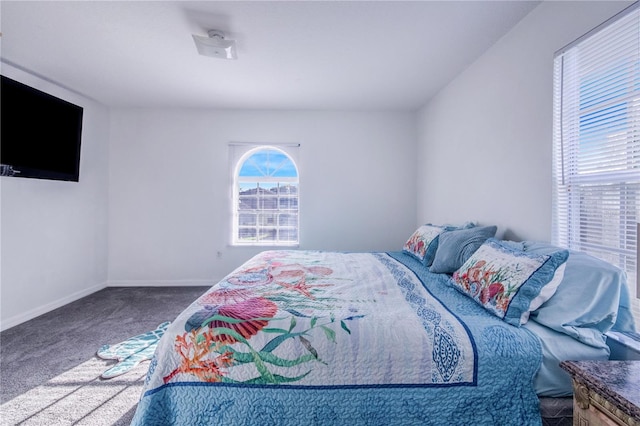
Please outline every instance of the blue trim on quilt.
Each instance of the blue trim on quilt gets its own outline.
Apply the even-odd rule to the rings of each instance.
[[[423,394],[418,390],[370,389],[364,392],[356,392],[336,390],[301,392],[295,389],[290,392],[264,389],[257,390],[239,389],[228,390],[229,394],[211,395],[206,392],[207,388],[169,388],[159,395],[141,400],[132,422],[134,426],[169,424],[190,426],[195,425],[265,425],[296,426],[303,424],[320,426],[369,425],[418,426],[432,425],[471,424],[482,426],[541,426],[537,397],[535,401],[518,393],[514,398],[525,397],[527,403],[523,408],[518,404],[512,404],[510,400],[490,400],[488,406],[474,396],[475,389],[466,388],[467,394],[459,397],[453,397],[443,402],[429,394]]]
[[[194,386],[201,387],[228,387],[251,388],[258,389],[262,388],[271,389],[292,389],[325,390],[334,389],[338,390],[343,389],[379,389],[386,388],[390,389],[417,388],[423,388],[464,387],[473,387],[478,386],[474,383],[467,382],[449,383],[421,384],[374,384],[352,385],[297,385],[267,384],[226,383],[218,382],[172,382],[160,386],[144,393],[143,397],[151,395],[167,388],[176,387],[190,387]]]
[[[454,312],[437,296],[425,285],[425,283],[418,273],[414,270],[410,264],[403,261],[402,253],[396,252],[388,252],[384,254],[403,265],[414,274],[414,275],[420,282],[425,290],[442,305],[442,307],[458,320],[465,330],[470,341],[473,351],[474,364],[473,367],[473,386],[477,385],[478,365],[478,355],[476,343],[470,330],[465,322]],[[421,263],[419,267],[423,268],[424,267]],[[435,276],[436,274],[428,273]]]

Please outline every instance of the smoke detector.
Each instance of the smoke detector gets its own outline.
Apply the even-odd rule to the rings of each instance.
[[[226,40],[223,32],[218,30],[208,30],[208,37],[197,35],[192,35],[199,54],[205,56],[223,59],[237,59],[236,47],[235,40]]]

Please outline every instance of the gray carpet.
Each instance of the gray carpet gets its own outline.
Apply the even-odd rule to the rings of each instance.
[[[130,337],[152,330],[164,321],[171,321],[194,300],[206,291],[208,287],[182,287],[130,288],[107,288],[34,319],[0,333],[0,425],[128,425],[135,411],[148,365],[145,361],[126,374],[107,380],[99,379],[100,374],[116,362],[99,359],[94,355],[101,345],[118,343]]]

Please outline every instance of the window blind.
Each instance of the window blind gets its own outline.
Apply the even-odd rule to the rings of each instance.
[[[638,224],[640,220],[640,6],[636,3],[618,15],[557,53],[554,62],[553,205],[552,240],[555,244],[586,252],[616,265],[626,271],[633,301],[636,323],[640,323],[640,301],[632,296],[640,297],[637,275]]]

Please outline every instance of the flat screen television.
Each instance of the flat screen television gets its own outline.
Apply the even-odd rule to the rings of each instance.
[[[6,176],[71,181],[79,181],[80,152],[83,115],[83,108],[4,76],[0,76],[0,175]]]

